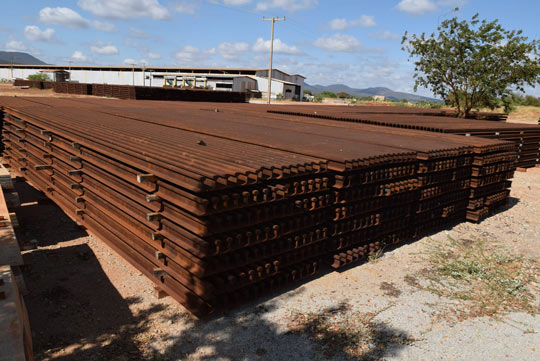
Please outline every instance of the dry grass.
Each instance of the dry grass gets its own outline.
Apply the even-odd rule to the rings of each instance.
[[[381,323],[374,320],[377,315],[391,306],[385,308],[373,313],[362,313],[353,310],[350,305],[343,303],[336,307],[325,309],[319,312],[302,313],[297,311],[293,312],[290,318],[290,326],[293,332],[306,335],[326,357],[342,356],[356,360],[378,360],[383,358],[390,345],[408,345],[417,341],[401,331],[394,330]]]
[[[490,242],[483,240],[455,240],[450,238],[446,241],[432,243],[424,255],[428,265],[420,274],[416,275],[414,282],[407,282],[411,285],[426,290],[452,301],[444,307],[440,316],[459,320],[482,316],[496,317],[509,312],[526,312],[532,314],[540,314],[540,307],[536,296],[540,291],[538,276],[540,272],[540,263],[536,260],[527,258],[521,255],[512,255],[505,251],[500,243]]]
[[[510,113],[508,120],[509,122],[526,123],[531,123],[536,124],[540,118],[540,107],[526,106],[518,106],[516,111]]]
[[[529,123],[536,124],[540,118],[540,107],[528,106],[516,106],[515,110],[509,114],[507,121],[515,123]],[[481,111],[488,112],[497,112],[504,113],[504,108],[500,107],[493,110],[486,108],[480,109]]]

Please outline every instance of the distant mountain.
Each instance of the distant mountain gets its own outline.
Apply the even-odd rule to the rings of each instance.
[[[423,100],[428,101],[440,101],[436,99],[403,92],[397,92],[385,87],[376,87],[361,89],[355,89],[343,84],[336,84],[327,86],[319,85],[310,85],[306,83],[304,89],[309,90],[316,94],[320,93],[324,91],[328,91],[336,93],[341,92],[345,92],[353,96],[360,97],[367,97],[379,95],[384,96],[388,99],[395,100],[407,99],[410,102],[415,102]]]
[[[40,60],[29,54],[21,52],[12,52],[0,51],[0,64],[9,64],[14,63],[12,64],[33,65],[46,65],[46,63]]]

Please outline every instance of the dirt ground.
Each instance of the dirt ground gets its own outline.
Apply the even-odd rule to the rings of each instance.
[[[25,266],[23,272],[29,293],[25,298],[29,312],[37,360],[344,360],[348,359],[421,360],[538,360],[540,318],[524,312],[501,313],[496,317],[471,317],[460,320],[448,317],[449,305],[459,309],[459,303],[414,286],[427,264],[423,253],[435,242],[448,242],[449,238],[498,242],[497,247],[529,258],[540,259],[540,168],[534,168],[525,173],[516,173],[509,208],[479,224],[464,223],[386,253],[379,259],[338,272],[330,272],[295,287],[209,319],[196,320],[170,298],[157,299],[151,283],[106,246],[89,236],[56,207],[23,181],[16,182],[22,204],[16,211],[20,224],[17,235],[23,246],[30,247],[37,244],[37,248],[24,251]],[[304,326],[313,321],[308,315],[318,315],[318,320],[336,316],[335,323],[322,323],[323,335],[314,335]],[[355,331],[345,343],[339,327],[352,323]],[[355,357],[349,350],[351,342],[362,349]]]
[[[540,168],[532,168],[525,173],[517,172],[512,186],[511,201],[505,210],[477,224],[464,223],[387,252],[378,259],[337,272],[328,271],[320,276],[226,313],[202,320],[194,319],[185,309],[170,298],[156,298],[152,283],[103,244],[83,231],[57,207],[23,181],[16,182],[22,205],[16,209],[20,225],[16,235],[25,249],[23,273],[28,292],[25,298],[30,317],[36,360],[84,361],[171,360],[350,360],[540,360],[538,302],[540,292],[537,284],[528,285],[534,308],[516,307],[490,315],[480,312],[471,313],[468,302],[447,297],[437,289],[427,287],[430,263],[428,255],[434,244],[449,245],[454,240],[465,242],[485,242],[504,254],[522,255],[525,260],[540,261]],[[43,90],[19,90],[24,95]]]

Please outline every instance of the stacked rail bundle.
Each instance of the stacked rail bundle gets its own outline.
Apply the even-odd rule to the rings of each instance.
[[[78,94],[82,95],[86,95],[91,94],[91,84],[80,83],[70,82],[52,82],[52,88],[55,93]]]
[[[379,247],[444,227],[453,223],[465,220],[467,206],[469,202],[472,171],[472,157],[489,152],[500,152],[504,149],[515,150],[515,144],[486,139],[388,128],[354,123],[330,122],[314,118],[291,117],[287,115],[265,114],[260,107],[239,104],[231,105],[200,105],[187,103],[182,106],[183,112],[204,111],[209,112],[204,122],[184,118],[181,122],[176,122],[170,114],[179,109],[165,103],[160,104],[163,114],[149,109],[146,103],[112,103],[105,109],[99,107],[99,103],[89,98],[76,102],[99,111],[141,121],[153,121],[170,127],[199,132],[290,150],[307,152],[307,148],[298,149],[295,145],[269,139],[262,139],[257,135],[270,133],[270,129],[286,130],[288,134],[300,133],[333,138],[339,144],[345,140],[358,142],[361,146],[376,149],[382,145],[416,153],[418,165],[407,169],[413,173],[402,172],[404,164],[394,165],[386,164],[368,171],[378,173],[380,177],[352,186],[360,188],[352,191],[364,194],[357,204],[351,206],[349,189],[341,190],[349,177],[337,171],[334,172],[335,184],[334,226],[340,219],[355,216],[355,211],[368,216],[364,219],[388,219],[393,207],[401,204],[392,197],[380,198],[381,194],[396,195],[396,199],[404,201],[403,207],[396,211],[404,221],[397,223],[397,228],[392,228],[389,222],[383,221],[370,226],[368,232],[363,231],[338,240],[338,249],[342,249],[345,241],[352,239],[361,239],[367,249],[363,248],[365,255]],[[346,263],[352,258],[340,251],[338,266]],[[245,125],[254,125],[263,130],[247,133]],[[409,214],[411,199],[415,201],[411,218]],[[512,169],[516,169],[513,160],[507,166]],[[231,126],[237,122],[236,130]],[[413,190],[414,195],[406,193]]]
[[[470,157],[474,156],[477,164],[489,164],[482,161],[483,156],[501,157],[501,163],[497,167],[508,170],[505,183],[508,188],[515,168],[516,150],[515,144],[474,137],[465,137],[448,134],[438,134],[365,125],[356,123],[332,122],[315,118],[293,117],[286,115],[264,114],[266,107],[243,104],[200,105],[196,103],[184,103],[182,110],[189,108],[193,111],[204,111],[219,112],[221,117],[227,112],[234,112],[234,121],[283,128],[292,132],[298,131],[287,122],[298,122],[316,124],[323,127],[318,129],[310,128],[309,132],[321,135],[336,134],[335,130],[329,130],[328,126],[355,129],[361,133],[341,132],[340,137],[372,144],[387,145],[418,152],[420,164],[418,178],[418,183],[421,188],[418,213],[427,212],[414,218],[421,223],[431,213],[431,227],[420,225],[415,233],[419,234],[442,227],[465,218],[465,204],[467,198],[471,198],[469,210],[475,210],[471,205],[483,202],[473,192],[464,200],[458,196],[466,195],[473,176]],[[99,101],[91,99],[76,100],[76,104],[87,106],[95,110],[146,121],[152,119],[161,124],[193,131],[208,131],[196,121],[189,122],[185,120],[181,124],[166,119],[179,108],[172,104],[160,103],[160,108],[169,108],[161,115],[148,108],[148,104],[135,102],[127,104],[121,103],[110,103],[105,111]],[[243,138],[227,129],[219,131],[215,128],[215,135],[250,141],[254,141],[249,138]],[[481,218],[470,214],[468,220],[478,221],[488,215],[484,210]],[[475,169],[476,174],[488,174],[485,169]],[[463,147],[472,147],[472,152],[469,157]],[[393,137],[385,136],[374,142],[381,132]],[[411,137],[421,138],[424,142],[411,141]],[[508,191],[505,198],[501,199],[501,204],[508,200]],[[461,183],[460,192],[456,192],[458,186],[455,182]],[[230,118],[218,122],[230,123]],[[474,187],[478,187],[477,183],[472,179]],[[496,196],[488,192],[484,196]],[[147,116],[139,118],[145,111]],[[288,121],[278,123],[278,119]],[[451,204],[454,200],[460,205]],[[267,142],[267,146],[276,146]],[[450,214],[457,215],[454,219]],[[364,134],[360,139],[359,134]]]
[[[135,99],[142,100],[159,100],[182,101],[211,102],[223,102],[242,103],[246,101],[246,92],[220,91],[201,89],[183,89],[169,88],[147,87],[135,86]]]
[[[379,140],[377,144],[384,144],[411,150],[418,152],[419,164],[417,174],[419,191],[418,206],[416,213],[417,235],[440,228],[465,218],[465,208],[467,208],[467,219],[471,221],[479,221],[495,211],[498,207],[508,203],[510,180],[513,176],[518,155],[515,144],[507,141],[502,142],[476,137],[465,137],[448,134],[440,134],[374,126],[349,122],[329,122],[325,119],[306,117],[297,117],[272,113],[264,116],[264,123],[268,125],[271,118],[274,123],[276,118],[283,120],[311,124],[326,127],[337,127],[360,131],[363,136],[362,143],[376,143],[378,133],[392,134],[392,138],[385,137]],[[260,111],[243,105],[222,106],[213,110],[234,112],[244,115],[249,114],[255,118],[263,116]],[[357,133],[348,133],[343,136],[353,139],[358,139]],[[434,220],[429,227],[421,223],[430,219]],[[331,133],[323,128],[318,134]],[[410,141],[412,136],[419,141]]]
[[[504,164],[498,164],[497,167],[508,170],[506,180],[512,178],[516,158],[515,145],[510,143],[500,142],[474,137],[462,137],[449,134],[445,135],[388,128],[374,127],[352,123],[334,122],[332,127],[355,127],[363,133],[371,129],[371,134],[383,132],[389,134],[393,134],[394,142],[390,141],[388,137],[384,137],[379,141],[378,145],[389,145],[419,152],[423,154],[430,154],[432,161],[435,154],[434,150],[440,148],[442,136],[446,139],[447,148],[442,154],[449,154],[449,157],[457,157],[457,152],[448,153],[450,139],[455,148],[466,145],[474,147],[474,155],[477,163],[483,164],[481,158],[488,153],[493,158],[501,155]],[[448,206],[455,195],[447,194],[458,185],[450,183],[441,189],[438,185],[433,183],[435,178],[441,182],[451,183],[455,181],[460,181],[463,186],[458,194],[465,194],[472,176],[471,159],[439,160],[435,168],[438,172],[451,164],[457,167],[468,167],[468,169],[446,169],[446,174],[440,174],[436,177],[429,174],[418,177],[419,181],[419,187],[424,187],[421,197],[426,198],[425,203],[432,205],[438,205],[440,214],[444,214],[444,220],[434,221],[432,229],[443,226],[446,220],[452,220],[448,215],[450,210],[456,210],[455,206]],[[196,111],[202,110],[215,112],[232,111],[236,112],[235,122],[253,122],[269,126],[269,118],[273,119],[275,125],[277,114],[264,114],[265,107],[243,104],[222,104],[215,108],[216,104],[200,105],[196,103],[184,103],[183,108],[190,108]],[[110,103],[107,112],[118,115],[125,116],[131,115],[134,119],[143,111],[148,111],[148,104],[135,102],[130,104],[118,103]],[[279,116],[285,120],[316,124],[323,126],[329,126],[328,121],[315,118],[306,118],[285,116]],[[89,99],[75,101],[78,105],[91,107],[98,112],[103,110],[100,101]],[[410,138],[400,139],[395,136],[405,136],[412,137],[432,138],[431,143],[426,143],[422,146],[410,141]],[[481,199],[471,193],[471,202],[468,210],[477,210],[471,205],[483,203]],[[169,107],[165,112],[173,112],[178,109],[175,105],[162,102],[160,108]],[[147,116],[159,118],[158,122],[167,118],[168,115],[151,114],[156,111],[151,110]],[[489,214],[484,210],[481,217],[470,215],[469,220],[478,221]],[[364,143],[373,143],[375,138],[371,135],[360,140]],[[328,130],[324,128],[318,130],[318,135],[328,135]],[[424,172],[423,168],[434,167],[426,163],[421,165],[419,172]],[[184,128],[191,130],[202,131],[195,121],[194,128]],[[171,126],[179,126],[174,121],[161,123]],[[342,133],[342,137],[352,138],[350,133]],[[485,174],[486,170],[474,169],[479,174]],[[507,197],[500,200],[502,204],[508,200],[508,191]],[[220,136],[227,136],[231,134],[216,133]],[[421,209],[428,211],[430,206],[425,206]],[[421,225],[419,229],[431,229]],[[494,197],[496,195],[488,193],[486,196]],[[295,128],[284,127],[295,132]],[[448,204],[440,204],[445,199]],[[423,207],[421,199],[419,207]],[[248,113],[251,118],[245,118]],[[511,185],[509,181],[503,184]],[[416,219],[426,219],[424,216]],[[473,178],[473,185],[477,186]],[[463,209],[463,202],[459,208]],[[141,109],[133,111],[136,107]],[[282,121],[281,126],[285,126]]]
[[[468,136],[474,136],[493,139],[497,139],[516,142],[518,149],[517,167],[530,168],[540,163],[540,126],[535,125],[499,122],[493,122],[478,120],[438,117],[395,114],[360,113],[350,114],[347,109],[343,110],[336,107],[330,109],[326,107],[315,111],[306,107],[294,108],[296,107],[269,107],[268,112],[312,117],[335,120],[409,129],[423,130],[432,132],[458,134]]]
[[[295,105],[296,110],[308,111],[312,111],[316,110],[337,112],[341,114],[391,114],[414,115],[430,116],[451,117],[457,117],[457,111],[453,109],[439,109],[412,107],[389,105],[363,105],[343,107],[344,106],[326,105],[318,105],[315,107],[312,105]],[[508,117],[508,114],[504,113],[472,111],[468,117],[468,119],[486,120],[493,121],[506,121]]]
[[[1,98],[5,113],[4,143],[8,162],[38,188],[44,191],[71,216],[80,222],[194,313],[203,314],[238,303],[315,273],[322,262],[338,267],[363,259],[382,248],[465,219],[472,174],[471,158],[477,154],[489,155],[514,144],[501,141],[381,127],[251,111],[250,105],[215,105],[162,103],[89,99],[47,99]],[[488,175],[483,164],[477,164],[481,176]],[[463,189],[450,188],[462,179]]]
[[[37,187],[45,192],[71,216],[77,219],[193,312],[201,314],[242,301],[312,274],[317,270],[325,250],[322,243],[328,238],[327,211],[331,198],[325,160],[177,130],[163,131],[162,127],[148,124],[143,126],[114,117],[84,117],[73,108],[53,109],[45,107],[11,102],[11,106],[6,107],[4,142],[10,146],[4,153],[13,169],[17,169]]]
[[[438,145],[430,144],[432,152],[426,152],[418,142],[402,142],[402,147],[415,150],[420,154],[417,174],[419,191],[418,208],[416,212],[417,225],[428,219],[434,219],[430,226],[419,226],[415,234],[420,234],[440,228],[464,217],[463,212],[467,207],[467,219],[471,221],[479,221],[495,211],[500,206],[506,204],[509,198],[509,189],[516,165],[518,154],[516,144],[509,142],[498,142],[478,137],[465,137],[447,134],[440,134],[384,127],[388,134],[413,137],[424,141],[428,138],[447,146],[447,157],[441,156],[437,160],[433,151]],[[326,119],[281,115],[282,119],[298,122],[361,130],[362,134],[369,134],[370,129],[381,129],[377,126],[369,126],[361,123],[343,122],[328,122]],[[470,151],[450,152],[450,141],[455,143],[454,149],[459,149],[458,145],[471,147]],[[245,115],[248,108],[240,106],[229,106],[229,110],[240,112]],[[368,142],[373,142],[374,138],[369,136]],[[450,218],[451,213],[456,215],[455,219]],[[429,162],[425,157],[427,153],[430,158]],[[274,117],[280,114],[270,113]]]
[[[43,84],[44,83],[40,81],[36,81],[21,79],[15,79],[13,85],[14,86],[21,86],[25,87],[27,86],[33,88],[40,89],[44,89]]]
[[[457,117],[457,111],[452,109],[439,109],[421,108],[411,107],[389,106],[359,106],[352,110],[348,111],[349,114],[367,113],[388,114],[422,115],[427,116]],[[467,116],[467,119],[473,119],[491,121],[498,121],[505,122],[508,117],[508,113],[485,112],[473,111]]]
[[[211,102],[221,102],[242,103],[246,102],[246,92],[217,91],[202,89],[185,89],[167,88],[121,85],[95,84],[71,83],[57,83],[60,85],[55,85],[55,92],[81,94],[87,94],[97,96],[124,99],[151,100],[182,101]],[[70,86],[70,84],[79,84],[76,86]],[[84,87],[85,92],[81,91]]]

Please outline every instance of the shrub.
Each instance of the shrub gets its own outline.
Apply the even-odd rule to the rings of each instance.
[[[536,97],[529,95],[527,95],[522,103],[522,105],[540,107],[540,99]]]
[[[50,81],[48,74],[44,73],[36,73],[38,74],[33,74],[28,76],[27,79],[33,81]]]

